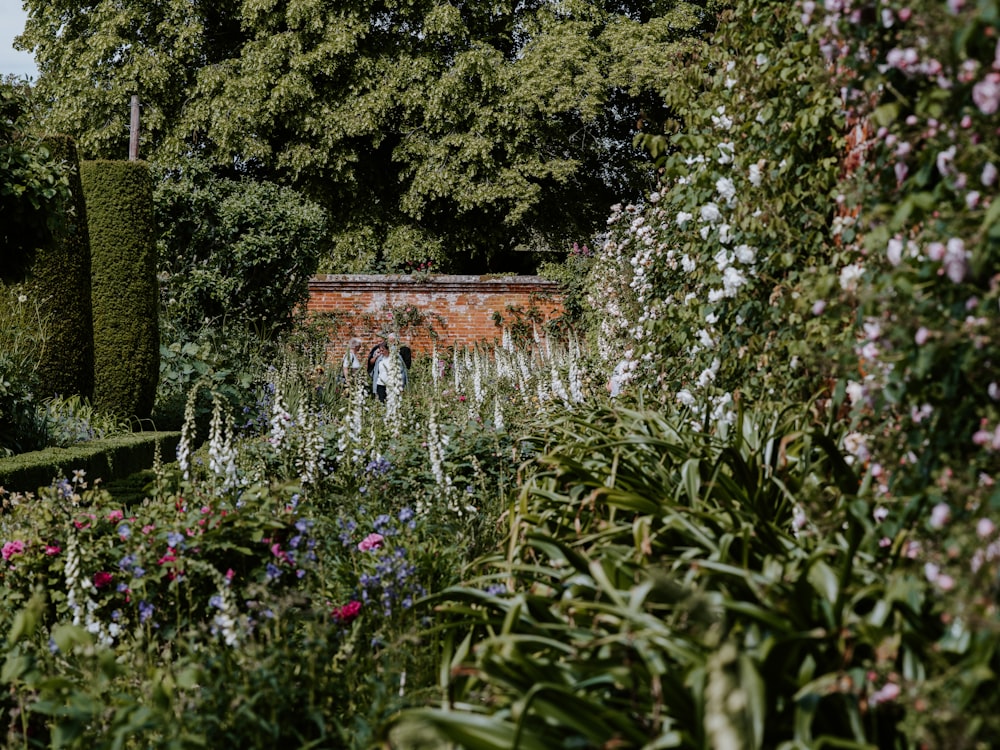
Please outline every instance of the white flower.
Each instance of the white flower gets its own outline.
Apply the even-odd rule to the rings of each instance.
[[[717,145],[720,152],[720,156],[717,160],[718,163],[723,165],[728,164],[733,162],[734,145],[729,142],[724,142]]]
[[[763,160],[749,166],[749,181],[754,187],[758,187],[762,184],[763,174],[762,168]]]
[[[735,199],[736,195],[736,190],[735,185],[731,179],[724,177],[720,177],[715,184],[716,190],[720,197],[728,203],[732,203]]]
[[[964,241],[959,238],[950,238],[947,243],[945,255],[942,261],[947,276],[954,283],[960,283],[964,278],[966,274],[969,255],[965,248]]]
[[[839,278],[840,285],[843,290],[850,292],[855,291],[858,286],[858,282],[861,278],[863,274],[863,270],[859,264],[851,264],[842,268]]]
[[[894,267],[899,265],[902,258],[903,244],[902,240],[897,237],[894,237],[889,240],[887,248],[887,256],[890,263]]]
[[[721,106],[717,108],[718,116],[714,115],[711,118],[714,125],[718,128],[725,130],[730,129],[733,123],[732,119],[725,114],[725,106]]]
[[[688,222],[693,218],[693,214],[683,211],[679,211],[676,217],[676,222],[679,227],[683,229]]]
[[[746,283],[746,277],[739,270],[734,267],[730,266],[725,271],[723,275],[723,281],[725,296],[730,297],[734,297],[738,289]]]
[[[848,381],[846,388],[846,395],[853,406],[864,401],[865,390],[863,385],[855,381]]]
[[[721,214],[717,205],[714,202],[710,202],[701,207],[700,212],[700,217],[701,221],[714,224],[721,220]]]
[[[683,405],[687,406],[691,406],[695,404],[695,399],[693,395],[687,389],[683,389],[677,393],[677,400]]]
[[[737,260],[742,263],[748,265],[755,263],[756,252],[756,248],[753,247],[746,244],[741,244],[735,248],[735,252]]]
[[[727,251],[723,248],[717,252],[714,258],[718,268],[720,271],[724,271],[730,264],[730,257]]]

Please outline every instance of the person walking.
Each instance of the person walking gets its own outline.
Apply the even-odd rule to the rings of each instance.
[[[349,387],[355,383],[362,367],[362,363],[361,340],[356,337],[351,337],[348,342],[347,349],[342,362],[342,382]]]
[[[388,388],[395,383],[401,388],[405,388],[408,381],[408,369],[398,351],[391,352],[388,343],[384,341],[378,347],[372,375],[372,390],[380,402],[385,402],[388,395]]]

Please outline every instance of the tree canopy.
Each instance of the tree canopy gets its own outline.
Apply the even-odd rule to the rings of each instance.
[[[0,81],[0,283],[21,281],[30,267],[37,250],[51,240],[51,232],[63,221],[66,204],[69,199],[69,166],[56,160],[37,134],[33,133],[32,99],[28,85],[12,80]]]
[[[697,63],[702,34],[712,26],[716,1],[636,0],[624,4],[587,0],[468,3],[436,0],[212,0],[26,0],[29,16],[20,45],[34,50],[40,71],[39,92],[51,102],[49,128],[74,134],[86,159],[127,154],[129,94],[139,92],[143,105],[141,152],[145,158],[174,165],[196,154],[226,173],[235,172],[295,188],[327,209],[332,229],[326,270],[400,270],[409,261],[433,260],[437,269],[457,271],[505,270],[518,250],[562,250],[600,229],[613,203],[640,194],[652,183],[653,165],[631,142],[638,130],[660,132],[671,116],[660,96],[685,66]]]

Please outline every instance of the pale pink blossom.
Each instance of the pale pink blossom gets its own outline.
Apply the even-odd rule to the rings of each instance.
[[[934,506],[931,512],[929,523],[932,528],[936,529],[940,529],[947,525],[951,518],[951,511],[950,506],[945,503],[939,503]]]
[[[1000,73],[994,72],[989,74],[981,81],[974,85],[972,92],[972,97],[975,104],[984,115],[991,115],[996,113],[1000,107]]]
[[[947,149],[938,153],[936,159],[936,164],[938,172],[943,175],[949,175],[952,171],[952,166],[957,150],[956,146],[953,145]]]
[[[922,346],[929,338],[930,334],[929,330],[925,327],[921,326],[917,331],[914,337],[915,342],[918,346]]]
[[[997,178],[998,172],[997,167],[991,162],[987,162],[984,166],[981,175],[981,181],[984,186],[989,187],[993,185]]]
[[[4,561],[9,561],[11,558],[24,552],[25,546],[24,542],[20,540],[14,540],[5,543],[2,548],[2,557]]]
[[[994,523],[989,518],[981,518],[977,523],[976,532],[979,537],[984,539],[992,536],[996,528]]]
[[[884,686],[869,696],[869,705],[875,706],[885,702],[893,701],[899,697],[901,690],[899,686],[892,682],[887,682]]]
[[[382,535],[375,533],[370,534],[358,544],[358,549],[361,551],[367,551],[380,549],[383,545],[384,539]]]

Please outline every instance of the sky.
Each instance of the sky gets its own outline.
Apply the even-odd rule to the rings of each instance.
[[[15,36],[23,32],[27,13],[22,9],[21,0],[0,0],[0,79],[12,73],[19,78],[26,76],[36,79],[38,72],[32,54],[13,50],[13,40]]]

